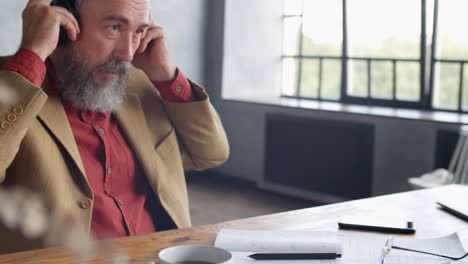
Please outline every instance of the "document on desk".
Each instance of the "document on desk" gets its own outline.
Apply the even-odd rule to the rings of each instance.
[[[215,242],[215,246],[231,251],[233,255],[233,259],[231,263],[241,264],[248,263],[256,263],[261,262],[262,264],[277,263],[309,263],[312,261],[315,263],[321,263],[321,260],[267,260],[255,261],[247,256],[257,253],[281,253],[285,254],[298,253],[331,253],[342,254],[343,250],[340,242],[337,237],[337,233],[308,231],[276,231],[254,230],[236,230],[224,229],[219,232]],[[341,263],[334,260],[328,260],[323,263]]]
[[[232,230],[224,229],[219,232],[215,242],[215,246],[231,251],[233,255],[231,263],[240,264],[281,264],[292,263],[297,264],[308,263],[331,264],[379,264],[380,256],[389,235],[346,233],[307,231],[245,230]],[[457,233],[441,238],[420,240],[413,238],[394,237],[394,246],[403,247],[457,257],[462,256],[465,252]],[[468,260],[456,261],[393,249],[386,259],[385,264],[407,263],[416,264],[455,264],[468,263]],[[265,260],[257,261],[247,256],[256,253],[316,253],[320,251],[342,253],[342,258],[331,260]]]

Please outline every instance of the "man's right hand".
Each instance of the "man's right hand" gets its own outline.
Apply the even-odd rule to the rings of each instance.
[[[42,59],[44,61],[50,56],[57,47],[59,38],[60,27],[63,27],[66,31],[69,39],[73,41],[77,39],[77,37],[80,32],[78,21],[76,19],[69,11],[62,7],[50,5],[53,0],[29,0],[28,4],[23,12],[23,34],[21,48],[29,49],[39,55]]]

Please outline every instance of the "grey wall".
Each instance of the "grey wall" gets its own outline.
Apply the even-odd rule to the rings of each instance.
[[[276,113],[288,115],[314,118],[369,123],[375,125],[374,165],[373,174],[373,194],[377,195],[409,190],[407,183],[407,178],[418,176],[433,169],[434,161],[436,133],[438,129],[457,129],[458,125],[451,125],[428,122],[376,117],[372,116],[297,109],[229,101],[225,101],[217,104],[229,136],[232,152],[230,160],[219,169],[220,172],[257,182],[261,182],[264,173],[265,123],[265,113]],[[351,171],[348,177],[360,177]],[[326,177],[326,175],[314,175],[318,177]]]
[[[231,156],[229,162],[216,170],[222,173],[260,183],[264,175],[265,113],[278,113],[293,116],[350,121],[366,122],[374,125],[376,131],[374,149],[373,194],[377,195],[409,190],[407,179],[432,170],[434,165],[436,133],[438,129],[457,130],[459,125],[423,121],[419,121],[335,112],[301,109],[249,103],[222,99],[220,89],[228,89],[228,95],[237,88],[246,91],[261,91],[268,89],[276,90],[274,82],[269,87],[265,75],[273,81],[278,77],[262,71],[272,65],[259,65],[259,63],[268,63],[268,59],[258,55],[256,51],[264,54],[266,49],[275,50],[271,43],[267,43],[271,38],[265,36],[265,27],[260,26],[265,18],[265,13],[257,12],[254,4],[245,4],[246,0],[210,0],[210,24],[218,25],[206,28],[211,39],[206,43],[210,58],[206,70],[206,85],[212,92],[214,102],[223,120],[231,144]],[[233,57],[236,53],[238,61],[233,63]],[[242,56],[242,50],[252,56]],[[255,3],[262,3],[267,0],[255,0]],[[358,177],[350,172],[349,177]],[[249,25],[243,21],[253,21]],[[275,58],[269,61],[275,63]],[[322,174],[315,177],[324,177]]]
[[[157,22],[166,29],[172,56],[176,64],[181,68],[185,75],[198,82],[202,82],[204,78],[204,52],[206,0],[151,0],[153,15]],[[28,0],[2,0],[0,11],[0,55],[4,55],[13,54],[18,48],[20,44],[22,29],[21,14]]]

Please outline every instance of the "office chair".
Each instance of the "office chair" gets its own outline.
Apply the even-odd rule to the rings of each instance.
[[[461,126],[459,131],[460,137],[457,143],[456,148],[450,162],[448,170],[444,169],[438,169],[432,172],[424,174],[420,177],[417,177],[408,179],[408,183],[415,189],[420,189],[431,188],[451,184],[461,184],[468,185],[468,126]]]

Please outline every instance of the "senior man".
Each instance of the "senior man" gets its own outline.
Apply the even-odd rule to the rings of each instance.
[[[29,0],[23,14],[23,34],[21,46],[16,55],[1,59],[0,86],[0,181],[5,189],[19,184],[44,195],[54,211],[68,215],[88,232],[99,238],[139,235],[168,229],[190,227],[190,219],[184,169],[202,170],[219,165],[227,159],[229,151],[224,129],[203,88],[189,81],[171,61],[164,32],[152,19],[149,0],[64,0],[52,5],[50,0]],[[60,30],[66,33],[67,40],[59,44]]]

